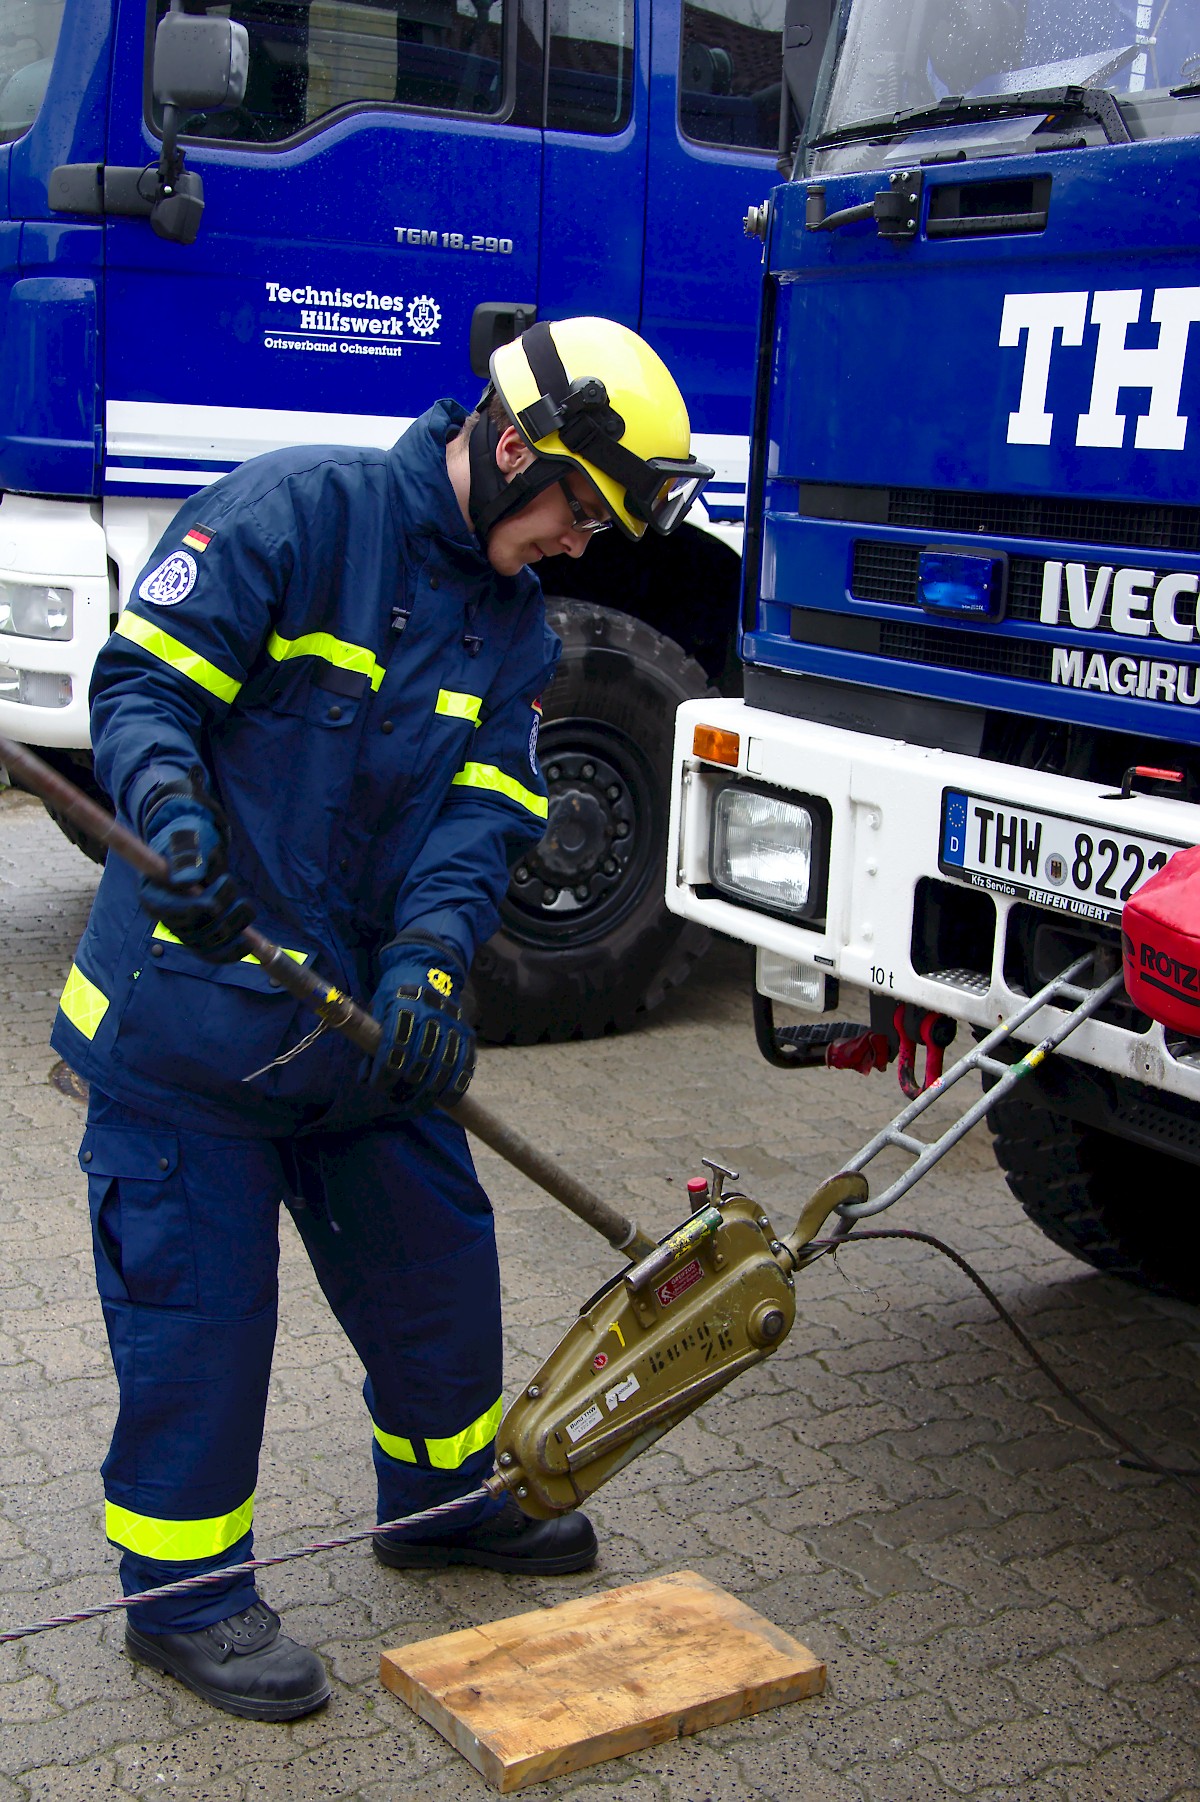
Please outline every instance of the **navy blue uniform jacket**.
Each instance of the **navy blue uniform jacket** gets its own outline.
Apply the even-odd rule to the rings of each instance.
[[[466,964],[495,927],[512,859],[545,829],[547,795],[536,757],[538,698],[552,676],[560,645],[545,624],[540,585],[528,570],[499,578],[464,522],[446,472],[445,447],[465,416],[453,402],[439,402],[388,451],[312,446],[257,457],[187,503],[166,532],[96,665],[91,696],[95,766],[120,815],[138,829],[152,789],[200,764],[229,821],[231,871],[257,904],[259,929],[360,998],[374,993],[378,948],[398,931],[420,929],[454,946]],[[289,1061],[255,1075],[312,1031],[315,1021],[252,960],[216,966],[191,953],[138,908],[136,875],[110,856],[54,1023],[53,1046],[83,1077],[130,1106],[166,1111],[174,1122],[264,1136],[365,1118],[387,1104],[354,1081],[360,1054],[330,1031]]]

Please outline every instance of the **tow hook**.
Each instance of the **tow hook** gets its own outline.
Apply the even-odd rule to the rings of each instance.
[[[849,1069],[865,1075],[875,1070],[885,1070],[889,1060],[888,1038],[885,1034],[865,1030],[856,1036],[840,1039],[828,1045],[825,1055],[826,1067],[833,1069]]]
[[[924,1081],[918,1081],[916,1074],[917,1041],[906,1030],[906,1006],[902,1003],[896,1007],[893,1023],[899,1039],[899,1052],[897,1070],[898,1080],[903,1093],[910,1099],[915,1099],[941,1080],[945,1049],[953,1042],[958,1024],[949,1017],[932,1011],[923,1014],[918,1029],[919,1041],[925,1048]]]

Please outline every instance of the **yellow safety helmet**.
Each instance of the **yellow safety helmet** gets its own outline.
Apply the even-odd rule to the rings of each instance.
[[[491,382],[504,407],[549,480],[560,479],[565,465],[579,470],[601,494],[616,525],[632,540],[641,539],[648,525],[664,535],[674,530],[714,471],[690,455],[690,426],[684,399],[665,364],[645,341],[620,323],[596,317],[581,317],[530,326],[520,337],[496,350],[490,360]],[[532,470],[530,489],[547,483]]]

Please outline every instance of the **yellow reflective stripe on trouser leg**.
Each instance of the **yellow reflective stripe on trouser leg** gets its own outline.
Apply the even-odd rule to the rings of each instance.
[[[342,670],[368,676],[372,690],[378,691],[385,672],[369,648],[343,641],[328,633],[313,632],[290,641],[274,632],[266,645],[267,655],[280,662],[303,656],[314,656]]]
[[[231,677],[208,660],[142,616],[127,610],[119,617],[115,630],[117,634],[125,637],[223,702],[232,703],[243,684]]]
[[[58,1004],[65,1017],[89,1040],[93,1038],[109,1006],[109,999],[73,963]]]
[[[374,1436],[384,1452],[397,1461],[413,1464],[417,1461],[413,1442],[409,1439],[384,1432],[378,1425],[373,1425]]]
[[[500,794],[524,807],[536,817],[543,820],[548,818],[548,799],[530,790],[495,766],[469,762],[453,778],[453,785]]]
[[[425,1443],[430,1465],[436,1469],[457,1469],[473,1454],[489,1444],[495,1437],[502,1415],[502,1397],[498,1399],[489,1410],[461,1432],[446,1438],[426,1438]]]
[[[481,723],[479,718],[483,698],[466,693],[441,689],[438,694],[435,706],[435,712],[440,715],[469,720],[477,727]]]
[[[106,1538],[126,1550],[162,1562],[192,1563],[215,1556],[231,1547],[250,1530],[253,1520],[254,1494],[229,1514],[194,1520],[171,1520],[139,1514],[106,1501]]]

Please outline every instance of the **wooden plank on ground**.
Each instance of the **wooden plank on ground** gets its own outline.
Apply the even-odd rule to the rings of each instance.
[[[497,1790],[505,1793],[658,1743],[822,1692],[826,1667],[812,1653],[751,1608],[694,1572],[682,1571],[382,1653],[382,1682],[444,1736]]]

